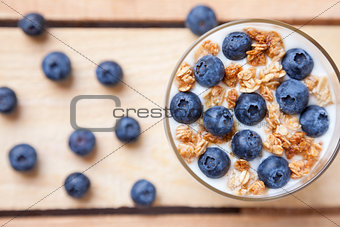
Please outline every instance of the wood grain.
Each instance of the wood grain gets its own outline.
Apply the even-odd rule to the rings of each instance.
[[[319,215],[312,215],[298,216],[292,215],[288,216],[276,215],[213,215],[161,215],[157,216],[153,215],[149,216],[131,215],[120,215],[118,216],[87,216],[65,217],[42,217],[20,218],[15,219],[5,226],[11,227],[20,226],[34,227],[39,226],[59,227],[60,226],[69,227],[98,226],[96,227],[113,226],[127,227],[134,226],[145,227],[158,226],[198,227],[203,227],[207,226],[214,227],[224,226],[243,227],[250,226],[273,227],[284,227],[293,225],[296,226],[305,226],[314,227],[321,226],[325,227],[337,225],[334,223],[340,223],[340,215],[329,215],[327,218]],[[1,218],[0,223],[5,223],[9,218]]]
[[[5,20],[13,20],[21,17],[17,12],[23,14],[34,11],[43,13],[49,21],[71,21],[84,22],[88,21],[101,22],[109,21],[120,22],[183,22],[190,9],[195,5],[204,3],[212,7],[216,12],[220,22],[248,18],[266,18],[282,20],[291,23],[304,23],[314,18],[313,23],[322,23],[326,24],[335,23],[340,23],[340,5],[332,6],[338,2],[335,0],[314,0],[312,4],[307,0],[291,0],[279,1],[257,0],[161,0],[117,0],[113,1],[109,0],[79,0],[75,1],[61,0],[56,0],[52,2],[44,0],[26,0],[24,4],[21,0],[1,0],[0,7],[0,19]]]
[[[340,162],[338,158],[324,175],[310,186],[297,194],[280,200],[259,203],[243,202],[222,197],[207,189],[193,179],[180,164],[170,147],[164,133],[163,122],[156,123],[161,119],[140,119],[141,127],[144,132],[137,144],[122,147],[112,133],[96,133],[97,147],[94,155],[85,159],[76,156],[68,149],[67,140],[72,130],[69,121],[69,104],[74,96],[84,94],[112,94],[120,97],[123,107],[140,107],[149,108],[162,106],[167,82],[174,66],[187,47],[196,39],[187,29],[71,29],[63,28],[49,30],[54,37],[47,36],[37,40],[25,36],[18,28],[0,28],[0,35],[2,42],[0,46],[0,84],[12,87],[17,93],[19,100],[19,111],[10,116],[0,116],[0,164],[1,168],[0,187],[0,210],[45,209],[89,208],[112,208],[133,206],[128,193],[133,183],[140,178],[147,178],[156,185],[158,194],[155,206],[231,207],[309,207],[340,207],[338,174],[340,170]],[[72,59],[73,74],[70,80],[61,84],[54,83],[43,77],[40,66],[43,56],[53,50],[62,50]],[[26,175],[17,173],[10,168],[7,157],[9,149],[14,145],[22,142],[30,143],[36,148],[39,156],[38,168],[32,173]],[[131,88],[123,85],[116,88],[103,87],[96,81],[95,74],[96,63],[107,59],[117,60],[123,67],[125,74],[124,80]],[[111,125],[113,103],[107,102],[87,103],[79,104],[78,119],[81,123]],[[340,64],[340,45],[337,38],[340,34],[340,26],[326,26],[304,27],[304,30],[319,41],[329,52],[336,62]],[[64,179],[70,172],[87,170],[86,174],[91,179],[92,187],[88,196],[81,200],[75,200],[68,197],[62,187]]]

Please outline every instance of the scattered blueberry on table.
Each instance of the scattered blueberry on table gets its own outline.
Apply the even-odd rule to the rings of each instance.
[[[91,184],[89,178],[83,174],[78,172],[76,172],[71,174],[66,178],[66,179],[64,183],[65,191],[66,189],[67,194],[74,198],[81,198],[85,196],[89,189]]]
[[[327,111],[322,107],[316,105],[312,105],[310,106],[309,106],[301,113],[299,121],[301,125],[302,131],[306,132],[307,136],[313,137],[317,137],[321,136],[325,134],[329,127],[329,119]]]
[[[270,156],[264,160],[259,166],[257,171],[259,179],[264,182],[265,185],[269,188],[280,188],[287,184],[290,178],[291,172],[287,160],[281,157],[275,156]]]
[[[128,143],[137,141],[137,140],[141,133],[140,126],[138,122],[134,119],[130,117],[123,117],[117,121],[115,128],[115,132],[117,137],[120,141]]]
[[[277,89],[275,94],[276,98],[277,101],[280,107],[281,111],[287,114],[298,114],[302,112],[304,110],[308,103],[309,99],[309,92],[306,86],[298,80],[290,79],[291,80],[284,81]]]
[[[7,114],[13,112],[17,105],[17,97],[14,91],[11,89],[7,87],[0,87],[0,113]]]
[[[194,68],[194,75],[196,80],[201,86],[206,87],[211,87],[216,85],[222,80],[225,75],[225,72],[223,63],[218,57],[211,55],[206,55],[199,59],[196,64]]]
[[[222,51],[226,58],[230,59],[231,60],[240,60],[246,57],[246,52],[250,50],[251,50],[251,45],[252,43],[250,37],[246,34],[242,32],[231,32],[224,40],[222,46]]]
[[[212,134],[216,136],[224,136],[228,134],[231,130],[233,125],[233,117],[229,110],[226,108],[222,106],[216,106],[209,108],[204,114],[203,119],[204,127]]]
[[[242,93],[239,97],[236,102],[235,111],[235,115],[238,120],[242,123],[246,125],[251,126],[256,124],[263,120],[267,112],[266,102],[262,96],[256,93]]]
[[[133,186],[130,192],[130,195],[135,204],[141,206],[151,206],[155,200],[156,194],[156,189],[154,185],[150,182],[146,180],[142,179],[143,180],[138,180]]]
[[[260,136],[254,131],[246,129],[238,132],[233,136],[232,141],[232,150],[235,155],[240,158],[245,160],[250,161],[254,159],[259,156],[262,150],[262,140]]]
[[[45,24],[46,24],[45,20],[43,16],[37,13],[32,13],[25,15],[20,21],[19,19],[18,25],[24,32],[26,34],[30,36],[37,36],[42,35],[45,29]]]
[[[43,59],[42,66],[43,71],[47,78],[54,81],[58,81],[66,79],[70,74],[71,72],[71,64],[70,60],[67,55],[61,52],[52,52],[49,54]]]
[[[76,154],[82,156],[83,156],[87,155],[93,151],[96,141],[94,134],[90,131],[88,130],[80,129],[74,131],[69,138],[69,146],[72,151]]]
[[[230,160],[228,156],[224,151],[219,148],[215,147],[208,147],[204,154],[200,156],[198,161],[198,165],[203,174],[210,178],[218,178],[222,177],[226,174],[230,167]]]
[[[199,36],[202,35],[213,28],[217,26],[218,23],[214,11],[209,7],[203,5],[199,5],[191,9],[191,10],[187,16],[186,21],[186,25],[194,34]]]
[[[189,124],[190,124],[198,120],[201,116],[203,112],[203,107],[201,102],[198,96],[195,94],[191,92],[178,92],[172,99],[170,105],[170,109],[171,115],[174,119],[176,121],[180,123]]]
[[[99,82],[105,85],[109,86],[113,86],[119,84],[120,81],[121,83],[123,76],[123,71],[120,65],[117,63],[113,61],[105,61],[98,65],[97,69],[96,70],[96,75]]]
[[[9,155],[9,160],[12,167],[14,169],[18,171],[27,171],[31,170],[35,167],[37,160],[37,154],[35,149],[31,146],[27,144],[20,144],[15,146],[10,150]]]
[[[301,80],[308,76],[311,72],[314,66],[314,62],[311,56],[304,50],[300,48],[294,48],[289,50],[288,50],[282,60],[282,66],[284,70],[285,70],[289,77],[293,78],[291,79]]]

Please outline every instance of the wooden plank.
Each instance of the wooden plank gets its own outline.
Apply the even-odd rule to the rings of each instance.
[[[277,201],[257,203],[243,202],[222,197],[202,186],[185,171],[170,148],[161,122],[152,127],[160,119],[148,118],[140,121],[142,130],[150,129],[143,134],[137,144],[122,148],[86,172],[93,184],[89,196],[81,200],[75,200],[68,197],[62,188],[46,198],[42,198],[62,185],[66,175],[74,171],[83,171],[116,149],[121,145],[112,133],[96,133],[98,144],[95,154],[85,159],[76,156],[68,149],[67,140],[72,130],[69,121],[69,104],[74,96],[82,94],[113,94],[120,97],[123,107],[140,107],[149,108],[158,107],[128,87],[107,88],[102,86],[96,81],[94,64],[51,36],[47,36],[39,40],[31,39],[15,28],[0,28],[1,43],[0,48],[0,84],[12,87],[17,93],[19,100],[19,112],[12,116],[0,116],[0,133],[1,137],[0,164],[1,168],[0,187],[0,210],[21,210],[33,205],[32,209],[102,208],[133,207],[129,194],[132,185],[138,178],[147,178],[156,185],[158,192],[156,206],[228,207],[252,207],[256,206],[277,207],[308,207],[304,203],[316,207],[340,207],[338,174],[340,170],[340,159],[337,159],[324,175],[316,182],[296,195],[298,199],[291,196]],[[53,35],[94,62],[110,59],[119,61],[124,69],[126,83],[159,105],[163,105],[164,94],[169,77],[176,62],[195,38],[187,29],[76,29],[56,28],[49,30]],[[53,50],[61,50],[68,54],[72,60],[73,70],[72,79],[63,84],[56,84],[44,78],[40,66],[43,56]],[[38,169],[30,175],[18,174],[10,168],[7,157],[9,150],[15,143],[26,142],[36,147],[39,157]],[[98,124],[112,123],[112,102],[79,103],[78,119],[81,123]],[[327,27],[318,26],[303,28],[318,40],[329,52],[336,62],[340,64],[340,46],[337,39],[340,35],[340,27],[336,26]]]
[[[221,22],[246,18],[266,18],[282,20],[292,23],[304,23],[317,16],[312,23],[340,23],[340,6],[339,4],[331,8],[338,1],[334,0],[314,0],[312,5],[309,0],[294,0],[278,1],[256,0],[162,0],[136,0],[132,1],[120,0],[96,0],[98,1],[84,0],[71,1],[65,0],[58,0],[51,2],[43,0],[26,0],[24,3],[19,0],[1,0],[6,4],[0,4],[0,19],[5,20],[13,20],[21,17],[13,9],[23,14],[34,11],[42,13],[51,21],[75,21],[79,22],[90,21],[101,22],[105,21],[126,22],[183,22],[189,10],[195,5],[204,3],[214,8]]]
[[[144,227],[157,226],[200,227],[210,226],[213,227],[225,226],[242,227],[246,226],[277,227],[296,226],[305,226],[314,227],[321,226],[325,227],[337,225],[334,223],[340,223],[340,215],[332,215],[325,217],[318,215],[308,215],[300,216],[292,215],[288,216],[276,215],[204,215],[193,215],[161,215],[157,216],[153,215],[149,216],[131,215],[101,216],[87,216],[65,217],[40,217],[18,218],[13,220],[6,226],[10,227],[21,226],[33,227],[45,226],[56,227],[60,226],[69,227],[98,226],[96,227],[113,226],[118,226],[122,227],[137,226]],[[1,224],[6,222],[9,218],[1,218],[0,221]]]

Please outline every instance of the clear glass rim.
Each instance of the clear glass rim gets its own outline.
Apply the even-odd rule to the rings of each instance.
[[[186,163],[179,153],[176,146],[174,139],[172,136],[170,131],[169,118],[167,117],[164,122],[164,126],[167,138],[170,144],[178,159],[185,169],[199,182],[211,190],[223,196],[235,199],[249,201],[263,201],[276,199],[284,197],[294,193],[304,188],[309,185],[322,175],[330,165],[333,161],[338,153],[340,145],[340,134],[338,137],[336,146],[334,150],[324,166],[310,179],[306,182],[295,188],[291,190],[286,190],[281,194],[273,195],[269,195],[265,197],[247,197],[231,194],[217,189],[213,187],[204,181],[195,174]],[[168,110],[169,109],[168,102],[169,104],[170,93],[175,75],[180,65],[186,57],[192,50],[199,43],[204,39],[215,32],[228,27],[239,24],[248,23],[266,23],[280,26],[286,28],[295,32],[301,35],[315,45],[322,53],[326,58],[331,65],[338,79],[338,82],[340,82],[340,75],[339,71],[334,62],[330,56],[322,46],[316,41],[308,35],[299,29],[294,27],[290,25],[279,21],[267,19],[244,19],[226,23],[219,26],[211,30],[198,38],[185,52],[176,65],[172,73],[166,90],[165,103],[165,109]]]

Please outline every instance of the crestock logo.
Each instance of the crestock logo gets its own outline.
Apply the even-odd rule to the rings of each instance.
[[[116,123],[120,118],[131,116],[142,119],[149,118],[170,118],[171,116],[170,112],[165,108],[122,108],[120,99],[116,96],[112,95],[80,95],[75,97],[71,100],[70,107],[70,123],[74,130],[81,129],[85,129],[89,130],[93,132],[114,132]],[[112,111],[112,116],[115,121],[114,126],[103,128],[105,127],[83,127],[77,123],[77,103],[82,100],[112,100],[114,105]]]
[[[153,118],[157,119],[166,118],[172,118],[171,114],[169,110],[165,108],[129,108],[122,108],[120,99],[116,96],[112,95],[80,95],[75,97],[71,100],[70,109],[70,121],[71,125],[75,130],[80,129],[86,129],[95,132],[112,132],[115,130],[115,126],[118,120],[124,117],[132,117],[137,118],[141,120],[148,118]],[[114,105],[112,108],[112,119],[115,120],[113,126],[107,127],[83,127],[77,124],[77,103],[82,100],[112,100]],[[192,114],[195,110],[191,110],[188,114],[185,107],[180,107],[173,113],[178,116],[182,115],[183,116]],[[268,127],[267,121],[262,121],[252,127],[257,128]],[[234,125],[237,127],[243,127],[240,123],[234,119]],[[245,109],[240,112],[246,112],[249,110]],[[233,110],[230,110],[233,116],[234,114]],[[90,112],[91,107],[88,107]]]

